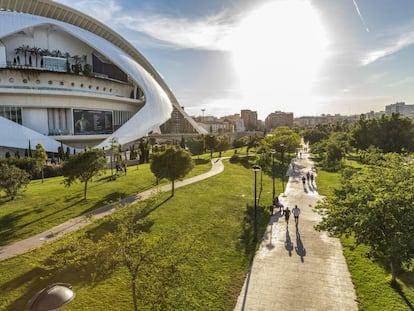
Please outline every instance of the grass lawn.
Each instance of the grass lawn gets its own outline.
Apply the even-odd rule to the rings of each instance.
[[[87,201],[83,200],[83,184],[77,183],[68,188],[62,184],[63,177],[58,177],[45,179],[43,184],[41,180],[35,180],[30,183],[26,191],[21,193],[12,202],[4,196],[0,198],[0,245],[5,245],[28,237],[44,231],[77,216],[101,206],[116,202],[127,196],[141,192],[155,186],[155,178],[149,168],[149,163],[140,165],[128,167],[127,175],[120,174],[116,181],[107,181],[111,174],[111,170],[106,170],[105,174],[88,184]],[[211,163],[206,154],[194,159],[196,166],[185,178],[191,177],[208,171],[211,167]],[[160,182],[167,183],[167,179]]]
[[[398,287],[392,287],[390,283],[391,277],[390,271],[380,263],[374,262],[366,256],[369,248],[363,245],[356,246],[353,238],[348,238],[342,237],[341,242],[344,248],[344,254],[355,287],[360,310],[370,310],[374,311],[381,310],[414,310],[414,272],[406,272],[398,278]],[[339,173],[330,173],[319,169],[317,179],[318,192],[322,195],[328,196],[333,194],[333,189],[340,187],[340,178]],[[364,167],[354,161],[347,161],[347,164],[357,168]]]
[[[176,189],[175,196],[167,200],[168,193],[161,194],[160,200],[164,203],[158,205],[147,217],[153,222],[149,233],[169,238],[172,230],[177,230],[186,235],[196,237],[202,243],[202,251],[192,252],[183,265],[191,272],[181,288],[174,292],[175,298],[172,302],[171,310],[233,310],[235,303],[244,281],[245,276],[256,246],[252,241],[252,223],[253,185],[254,175],[251,169],[247,169],[240,165],[226,162],[224,172],[208,179],[188,186]],[[68,305],[65,310],[132,310],[128,276],[123,269],[117,269],[92,280],[91,276],[97,267],[92,260],[89,269],[73,270],[69,267],[58,271],[43,264],[51,255],[50,246],[45,246],[30,253],[0,262],[0,310],[24,310],[28,300],[34,293],[47,285],[58,281],[72,284],[76,293],[76,299]],[[259,205],[258,210],[259,236],[262,235],[269,219],[268,209]],[[263,175],[263,190],[261,202],[270,202],[272,181],[269,176]],[[83,229],[99,234],[108,229],[109,224],[104,220]],[[158,310],[156,305],[148,305],[143,298],[139,299],[139,310]],[[157,277],[157,270],[150,276]],[[65,243],[63,240],[56,243]],[[143,297],[147,294],[141,292]]]

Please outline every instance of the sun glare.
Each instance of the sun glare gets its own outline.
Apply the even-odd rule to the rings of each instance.
[[[321,64],[326,56],[327,44],[325,33],[316,11],[307,0],[280,0],[266,4],[252,12],[243,19],[231,37],[231,48],[234,64],[240,80],[245,99],[249,101],[266,101],[269,109],[266,113],[276,110],[294,111],[289,107],[310,103],[312,86]]]

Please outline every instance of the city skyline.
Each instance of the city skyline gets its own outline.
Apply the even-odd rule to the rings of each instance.
[[[202,108],[208,114],[219,116],[227,115],[246,109],[257,111],[259,119],[264,119],[268,114],[277,110],[291,112],[296,116],[331,114],[349,115],[382,110],[387,105],[402,101],[411,104],[414,98],[412,87],[414,80],[412,58],[414,38],[414,3],[407,0],[390,1],[380,0],[373,2],[354,0],[329,1],[325,0],[260,0],[256,1],[236,0],[189,1],[145,0],[137,1],[127,0],[58,0],[61,3],[90,15],[114,29],[139,49],[165,79],[180,103],[190,115],[202,115]]]

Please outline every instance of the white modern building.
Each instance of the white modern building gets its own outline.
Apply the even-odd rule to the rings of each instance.
[[[82,13],[58,3],[47,0],[0,0],[0,148],[26,149],[30,141],[32,147],[41,142],[47,151],[55,152],[62,143],[69,146],[81,148],[87,146],[108,147],[111,139],[116,138],[120,144],[126,144],[142,137],[153,131],[159,131],[161,125],[169,119],[173,110],[182,114],[187,122],[191,124],[196,132],[202,133],[196,122],[189,117],[180,106],[171,91],[161,77],[148,61],[131,44],[105,25]]]

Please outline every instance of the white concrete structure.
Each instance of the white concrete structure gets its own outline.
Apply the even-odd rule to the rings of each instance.
[[[22,0],[16,1],[0,0],[0,117],[0,132],[9,132],[10,124],[6,119],[14,121],[20,130],[15,130],[12,136],[0,135],[0,147],[26,149],[30,139],[32,147],[41,142],[48,151],[56,152],[60,142],[75,147],[94,146],[108,148],[110,138],[116,138],[121,145],[140,138],[157,129],[170,117],[174,105],[198,131],[198,126],[181,108],[171,91],[151,64],[127,41],[103,24],[82,13],[55,2],[47,0]]]

